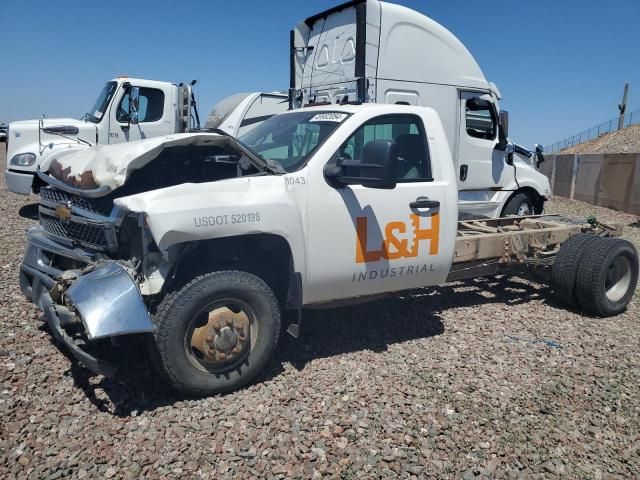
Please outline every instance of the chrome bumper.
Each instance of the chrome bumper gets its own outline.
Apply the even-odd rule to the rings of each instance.
[[[89,369],[108,376],[115,374],[115,367],[94,357],[81,348],[64,328],[70,325],[82,325],[88,341],[122,335],[154,332],[154,326],[136,283],[122,266],[114,261],[104,261],[97,263],[93,256],[81,250],[68,248],[49,239],[40,226],[29,230],[25,255],[20,270],[20,284],[22,292],[34,302],[44,313],[53,335],[70,350],[77,359]],[[62,280],[63,270],[58,267],[62,264],[70,266],[67,271],[75,273]],[[68,301],[63,305],[54,301],[52,296],[59,298],[61,290]],[[81,270],[92,267],[91,271],[83,274]]]

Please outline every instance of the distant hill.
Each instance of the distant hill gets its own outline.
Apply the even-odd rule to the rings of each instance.
[[[618,131],[600,136],[600,137],[578,145],[561,150],[558,154],[582,154],[599,153],[603,154],[624,153],[640,153],[640,124],[630,126]]]

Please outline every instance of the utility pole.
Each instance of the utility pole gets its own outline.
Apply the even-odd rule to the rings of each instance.
[[[619,112],[618,129],[619,130],[623,129],[624,121],[624,115],[626,110],[628,93],[629,87],[629,83],[625,83],[625,84],[622,103],[618,105]]]

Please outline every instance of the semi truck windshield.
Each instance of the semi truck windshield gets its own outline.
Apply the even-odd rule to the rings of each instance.
[[[101,120],[112,98],[115,93],[117,86],[117,82],[111,81],[107,82],[97,99],[94,105],[87,115],[87,120],[93,123],[99,123]]]

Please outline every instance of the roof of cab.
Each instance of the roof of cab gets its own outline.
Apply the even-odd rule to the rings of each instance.
[[[415,10],[396,4],[374,0],[354,0],[337,6],[310,17],[297,26],[305,25],[309,29],[317,21],[348,8],[352,8],[364,3],[367,10],[367,45],[379,45],[376,77],[380,79],[406,81],[457,86],[492,91],[491,87],[473,56],[461,41],[441,24]],[[369,38],[373,31],[379,31],[379,38]]]

